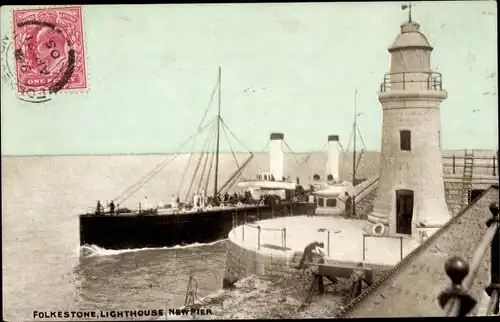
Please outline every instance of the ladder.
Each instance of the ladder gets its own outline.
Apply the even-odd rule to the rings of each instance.
[[[474,150],[465,150],[464,159],[463,179],[462,183],[461,200],[461,210],[468,205],[470,197],[470,191],[472,188],[473,166],[474,158]]]

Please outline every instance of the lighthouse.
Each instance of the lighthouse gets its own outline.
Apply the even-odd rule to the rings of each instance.
[[[379,186],[372,213],[368,217],[370,232],[379,235],[406,235],[415,236],[423,231],[431,234],[448,221],[450,217],[445,200],[442,158],[440,142],[440,103],[447,98],[447,92],[443,89],[441,74],[430,70],[430,61],[433,48],[420,30],[420,24],[411,21],[411,15],[409,21],[401,25],[401,32],[388,50],[391,58],[390,71],[385,76],[378,94],[378,99],[382,107],[383,115]]]

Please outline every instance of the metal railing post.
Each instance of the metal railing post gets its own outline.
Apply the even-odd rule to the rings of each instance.
[[[497,157],[493,156],[493,176],[497,175],[496,174],[496,158]]]
[[[258,240],[258,246],[257,244],[258,248],[256,249],[260,250],[260,245],[261,233],[261,229],[260,225],[258,226],[257,227],[258,231],[258,235],[257,238],[258,236],[257,242]]]
[[[330,230],[327,230],[327,256],[330,256]]]
[[[246,223],[242,225],[242,241],[244,241],[245,231],[245,227]]]
[[[455,170],[456,172],[455,167],[456,163],[454,162],[456,162],[454,153],[453,156],[452,162],[453,168],[453,172],[451,173],[455,174],[456,173]]]
[[[282,245],[285,250],[286,248],[286,236],[287,238],[286,232],[286,228],[287,227],[283,228],[283,245]]]
[[[487,294],[491,297],[489,308],[492,314],[499,314],[500,271],[500,225],[499,208],[499,204],[496,202],[490,205],[489,209],[492,214],[492,218],[487,221],[487,226],[490,227],[495,224],[496,226],[496,232],[491,243],[491,278],[490,285],[486,289]]]
[[[403,258],[403,238],[404,237],[400,236],[400,259],[402,262]]]
[[[363,261],[365,261],[365,241],[366,235],[363,234],[362,237],[363,235],[363,240],[362,244],[363,250]]]

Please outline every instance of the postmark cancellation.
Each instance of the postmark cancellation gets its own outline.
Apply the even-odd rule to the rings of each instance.
[[[12,45],[14,53],[15,63],[16,90],[17,94],[32,93],[48,95],[59,92],[81,90],[87,90],[87,79],[85,59],[84,36],[82,13],[82,7],[74,6],[72,7],[59,7],[13,10],[13,41]]]

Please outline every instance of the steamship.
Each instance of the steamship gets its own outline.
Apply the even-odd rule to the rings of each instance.
[[[270,172],[258,174],[256,180],[239,181],[237,187],[248,189],[245,196],[230,196],[228,192],[234,185],[254,156],[252,152],[223,185],[218,185],[220,132],[222,125],[232,133],[221,118],[221,69],[219,68],[217,82],[212,95],[212,100],[218,89],[218,112],[214,120],[203,125],[209,106],[206,110],[197,133],[186,141],[181,148],[195,139],[195,137],[211,127],[216,133],[215,151],[207,171],[208,155],[205,159],[198,186],[198,193],[192,195],[192,199],[188,200],[194,180],[202,162],[203,153],[198,162],[185,202],[174,196],[170,205],[152,208],[145,203],[134,210],[122,208],[118,206],[135,193],[175,158],[178,154],[159,165],[121,195],[113,200],[112,205],[105,208],[98,205],[95,212],[79,214],[80,246],[94,245],[108,249],[127,249],[153,247],[168,247],[198,243],[209,243],[227,238],[228,234],[234,226],[243,223],[296,214],[313,213],[315,205],[308,202],[296,194],[298,185],[279,175],[283,173],[283,158],[281,149],[277,150],[283,139],[283,133],[271,133],[271,153],[279,153],[277,158],[271,157]],[[207,195],[213,161],[215,163],[213,179],[214,184],[212,197]]]

